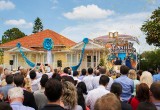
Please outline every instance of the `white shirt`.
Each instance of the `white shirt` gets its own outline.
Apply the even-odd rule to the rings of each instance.
[[[87,75],[89,76],[85,76],[82,80],[86,85],[87,89],[87,91],[93,90],[93,88],[92,81],[94,77],[92,76],[94,75]]]
[[[101,75],[97,76],[95,76],[92,81],[92,84],[94,89],[98,87],[99,86],[99,82]]]
[[[39,88],[41,78],[39,78],[37,79],[31,80],[32,93],[33,92],[34,92],[40,89]]]
[[[102,75],[98,75],[100,76],[95,76],[92,82],[92,84],[94,88],[94,89],[98,87],[99,86],[99,82],[100,78]],[[109,78],[109,82],[106,87],[107,90],[110,91],[111,86],[114,81],[110,76]]]
[[[97,86],[99,87],[95,89],[90,91],[89,92],[86,98],[86,105],[89,106],[90,106],[90,110],[94,110],[94,107],[95,103],[97,100],[99,98],[106,94],[111,93],[107,90],[106,90],[104,86],[100,85],[101,86]]]
[[[108,84],[107,85],[106,89],[109,91],[110,91],[111,85],[112,85],[114,81],[113,78],[109,77],[109,79],[110,79]]]
[[[77,84],[82,81],[80,80],[76,77],[73,77],[74,80],[77,81]]]

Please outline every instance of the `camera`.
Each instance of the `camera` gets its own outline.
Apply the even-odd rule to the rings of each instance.
[[[42,63],[37,63],[37,66],[40,66],[41,64]]]

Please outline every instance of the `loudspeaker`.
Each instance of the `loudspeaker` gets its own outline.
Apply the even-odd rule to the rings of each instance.
[[[62,67],[62,60],[57,60],[57,67]]]
[[[13,60],[10,60],[9,63],[11,65],[13,65]]]

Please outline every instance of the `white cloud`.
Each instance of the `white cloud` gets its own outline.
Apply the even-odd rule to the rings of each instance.
[[[82,6],[84,5],[77,7],[75,7],[72,12],[68,12],[63,14],[66,18],[71,19],[84,19],[82,20],[91,19],[96,19],[105,18],[110,15],[114,14],[114,11],[110,10],[107,10],[99,8],[97,5],[91,4],[93,5]]]
[[[14,4],[10,1],[0,0],[0,10],[7,10],[14,9],[15,8],[15,4]]]
[[[56,9],[58,7],[56,5],[58,4],[58,0],[49,0],[52,2],[53,6],[52,5],[51,9]]]
[[[7,25],[10,25],[22,28],[32,28],[33,27],[33,23],[31,22],[27,22],[23,19],[18,19],[20,20],[9,20],[5,21],[6,26]]]
[[[85,23],[73,26],[66,27],[65,29],[61,31],[61,34],[68,37],[74,41],[78,42],[82,41],[84,37],[87,37],[91,39],[101,36],[106,35],[108,35],[109,32],[113,32],[117,31],[121,34],[125,34],[135,36],[137,36],[135,37],[142,36],[139,38],[140,42],[140,46],[146,47],[141,50],[142,51],[143,51],[151,48],[147,45],[145,41],[146,41],[145,38],[144,34],[142,33],[140,29],[143,22],[147,20],[149,17],[151,13],[145,12],[140,12],[142,13],[137,13],[125,15],[119,15],[111,19],[106,18],[106,19],[99,21],[85,22]]]

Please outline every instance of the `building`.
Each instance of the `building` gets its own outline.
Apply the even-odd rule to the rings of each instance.
[[[13,67],[15,70],[19,66],[29,67],[24,60],[21,55],[16,45],[18,42],[21,43],[22,47],[21,47],[25,54],[28,59],[33,62],[36,63],[43,62],[41,63],[45,64],[47,59],[47,54],[46,50],[43,49],[43,40],[46,38],[52,38],[52,39],[54,43],[54,47],[52,50],[52,60],[53,66],[55,69],[58,65],[57,63],[58,61],[62,62],[62,68],[65,67],[77,65],[79,61],[81,53],[81,50],[83,46],[83,42],[76,43],[73,41],[51,30],[48,29],[37,33],[14,40],[0,45],[0,49],[3,50],[3,53],[0,58],[1,58],[1,62],[3,58],[3,60],[2,65],[5,67],[10,68],[10,60],[13,60]],[[102,57],[102,53],[104,52],[104,46],[98,45],[100,44],[95,43],[91,40],[89,40],[89,42],[86,47],[84,57],[81,65],[79,69],[89,67],[94,67],[98,65],[100,60],[100,57]]]
[[[128,56],[132,53],[136,52],[136,50],[133,46],[134,43],[139,43],[139,39],[138,41],[137,37],[134,37],[130,35],[126,35],[120,34],[120,35],[115,36],[117,37],[111,37],[108,35],[101,36],[94,39],[95,42],[102,42],[106,47],[107,48],[109,49],[110,53],[110,54],[115,55],[115,56],[120,58],[123,59]]]

